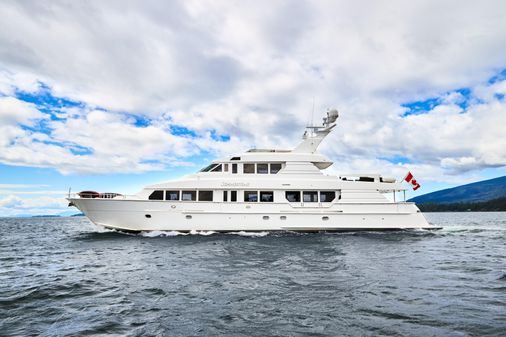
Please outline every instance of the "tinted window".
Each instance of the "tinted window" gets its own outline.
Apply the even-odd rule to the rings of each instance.
[[[335,192],[333,191],[321,191],[320,194],[320,202],[330,202],[334,200],[335,198]]]
[[[196,199],[196,191],[182,191],[182,200],[185,201],[195,201]]]
[[[222,165],[220,164],[218,165],[214,168],[210,171],[212,172],[221,172],[222,170]]]
[[[290,202],[300,202],[300,191],[286,191],[285,195],[287,200]]]
[[[318,202],[318,193],[315,191],[304,191],[303,194],[303,202]]]
[[[260,174],[267,174],[268,172],[268,164],[257,164],[257,173]]]
[[[246,174],[251,174],[255,172],[255,165],[253,164],[244,164],[243,167],[243,172]]]
[[[282,165],[280,164],[270,164],[270,172],[271,174],[275,174],[279,172],[281,169]]]
[[[175,200],[179,200],[179,191],[166,191],[166,195],[165,200],[170,200],[174,201]]]
[[[226,202],[228,201],[228,191],[223,191],[223,201]]]
[[[235,174],[237,173],[237,164],[232,164],[232,173]]]
[[[202,169],[201,172],[207,172],[213,168],[213,166],[214,168],[216,164],[210,164],[210,165]]]
[[[232,202],[236,202],[237,200],[237,191],[231,191],[230,194],[230,201]]]
[[[224,164],[224,172],[228,172],[229,164]]]
[[[232,157],[231,160],[239,160],[242,158],[238,157]]]
[[[150,200],[163,200],[164,196],[164,191],[162,190],[156,190],[150,194],[149,199]]]
[[[199,201],[213,201],[213,191],[199,191]]]
[[[271,191],[261,191],[260,194],[260,202],[273,202],[273,192]]]
[[[247,202],[257,202],[258,200],[258,196],[256,191],[245,191],[244,194],[244,201]]]

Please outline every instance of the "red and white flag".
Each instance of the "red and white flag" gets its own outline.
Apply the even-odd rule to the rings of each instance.
[[[404,179],[404,180],[412,185],[413,189],[414,190],[418,190],[416,189],[420,188],[420,184],[414,178],[414,177],[411,172],[408,172],[408,173]]]

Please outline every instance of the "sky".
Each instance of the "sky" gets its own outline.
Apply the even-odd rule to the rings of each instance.
[[[409,197],[471,182],[506,175],[506,2],[502,1],[284,1],[175,1],[5,1],[0,2],[0,187],[0,216],[76,213],[76,209],[68,209],[64,196],[68,191],[95,190],[106,192],[134,193],[149,184],[176,178],[197,171],[211,160],[254,148],[295,148],[307,124],[320,121],[329,107],[339,109],[338,125],[318,149],[335,163],[326,174],[361,172],[401,178],[410,170],[423,188],[408,193]]]

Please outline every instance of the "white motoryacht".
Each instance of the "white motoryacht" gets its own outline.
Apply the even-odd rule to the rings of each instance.
[[[330,110],[320,126],[310,126],[304,134],[302,142],[292,150],[253,149],[241,154],[215,161],[200,171],[177,180],[148,186],[134,195],[86,191],[68,196],[69,206],[76,206],[94,223],[104,227],[126,231],[215,231],[219,232],[242,231],[342,231],[416,229],[438,229],[429,224],[414,203],[395,200],[396,192],[406,191],[401,182],[375,174],[355,174],[336,176],[326,175],[320,171],[332,165],[331,161],[316,151],[320,143],[335,128],[338,115],[337,110]],[[393,201],[386,197],[387,192],[394,196]]]

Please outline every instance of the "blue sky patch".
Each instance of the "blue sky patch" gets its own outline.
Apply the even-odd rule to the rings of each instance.
[[[226,142],[230,141],[230,136],[228,135],[220,135],[215,131],[217,130],[212,130],[211,133],[211,138],[216,141],[222,142]]]
[[[413,162],[408,158],[404,156],[396,155],[392,156],[390,156],[378,157],[378,159],[387,161],[394,164],[408,164]]]

